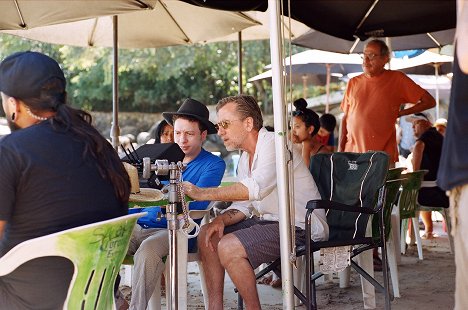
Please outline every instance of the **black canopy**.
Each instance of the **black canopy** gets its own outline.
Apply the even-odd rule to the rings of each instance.
[[[291,0],[291,17],[318,31],[353,42],[357,37],[363,41],[371,37],[390,37],[431,32],[455,28],[456,24],[456,0],[451,0]],[[268,6],[268,0],[182,0],[186,2],[202,6],[218,9],[236,11],[247,11],[254,10],[265,11]],[[287,11],[287,0],[284,0],[284,15],[289,15]]]

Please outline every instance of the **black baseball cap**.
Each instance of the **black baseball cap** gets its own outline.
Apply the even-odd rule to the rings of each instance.
[[[0,91],[9,96],[21,99],[36,98],[40,96],[41,89],[46,82],[53,78],[56,78],[62,81],[65,90],[66,80],[63,72],[58,63],[53,59],[48,56],[38,52],[26,51],[15,53],[5,58],[0,64]]]

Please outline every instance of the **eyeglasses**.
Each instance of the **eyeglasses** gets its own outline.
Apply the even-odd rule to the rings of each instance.
[[[369,54],[363,53],[365,54],[361,54],[361,57],[363,60],[367,58],[368,59],[371,61],[375,59],[377,57],[383,56],[382,55],[371,53],[367,53]]]
[[[215,127],[217,131],[219,131],[220,127],[224,129],[228,129],[231,124],[235,121],[241,121],[239,120],[224,120],[222,121],[221,121],[215,124]]]

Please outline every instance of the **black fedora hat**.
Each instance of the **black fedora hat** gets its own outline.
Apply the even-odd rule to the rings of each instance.
[[[209,119],[209,111],[207,107],[199,101],[189,98],[187,98],[176,112],[163,112],[162,114],[164,118],[169,124],[173,125],[173,116],[178,115],[191,117],[195,118],[203,124],[207,129],[208,134],[213,134],[217,133],[216,127]]]

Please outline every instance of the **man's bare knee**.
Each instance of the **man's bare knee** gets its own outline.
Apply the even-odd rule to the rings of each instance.
[[[225,268],[232,260],[242,258],[247,258],[246,252],[241,242],[237,238],[234,234],[228,234],[223,237],[218,244],[218,253],[221,263]]]

